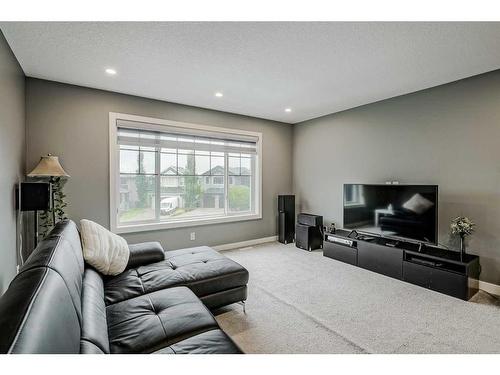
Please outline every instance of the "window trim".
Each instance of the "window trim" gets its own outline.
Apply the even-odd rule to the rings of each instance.
[[[129,233],[206,225],[262,219],[262,162],[263,158],[262,151],[262,133],[237,129],[218,127],[207,125],[188,123],[142,116],[119,113],[113,112],[109,112],[109,176],[110,186],[109,190],[110,206],[110,230],[115,233]],[[117,120],[127,120],[146,124],[145,129],[150,124],[157,126],[177,127],[187,129],[193,129],[210,132],[215,132],[245,136],[252,136],[258,138],[257,145],[255,184],[255,198],[251,203],[255,208],[255,212],[251,213],[237,214],[229,214],[225,216],[201,217],[188,219],[184,219],[177,221],[124,224],[118,225],[118,212],[120,195],[119,160],[119,146],[117,140]],[[159,168],[158,162],[156,167]]]

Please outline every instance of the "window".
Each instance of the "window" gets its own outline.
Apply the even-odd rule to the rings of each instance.
[[[262,135],[258,133],[175,122],[114,113],[110,113],[110,205],[112,230],[119,233],[261,218],[261,159],[260,155]]]

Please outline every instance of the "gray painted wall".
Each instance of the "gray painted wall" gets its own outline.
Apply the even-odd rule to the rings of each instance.
[[[131,243],[145,241],[158,240],[168,249],[199,245],[213,245],[236,242],[276,235],[276,201],[278,193],[290,193],[292,189],[292,142],[293,130],[291,125],[171,103],[30,78],[27,81],[27,171],[35,166],[40,156],[49,152],[59,156],[63,167],[71,176],[65,187],[69,204],[68,211],[70,217],[78,222],[83,218],[94,220],[109,228],[109,118],[109,112],[118,112],[202,124],[263,132],[263,218],[259,220],[145,232],[123,235]],[[189,241],[189,234],[192,230],[196,232],[196,241]]]
[[[374,183],[397,179],[402,183],[426,183],[439,185],[439,241],[449,245],[449,222],[455,215],[467,215],[477,223],[477,232],[472,237],[469,244],[470,252],[481,256],[482,271],[481,280],[500,285],[500,70],[468,79],[304,122],[294,126],[294,188],[303,210],[324,215],[326,221],[342,225],[342,185],[349,182]]]
[[[1,242],[0,251],[0,296],[7,288],[9,283],[16,273],[17,257],[16,213],[14,200],[15,196],[15,185],[24,176],[25,132],[25,80],[23,72],[1,32],[0,33],[0,158],[1,162],[0,179],[0,238]]]

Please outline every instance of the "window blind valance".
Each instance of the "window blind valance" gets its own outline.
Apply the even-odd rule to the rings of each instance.
[[[117,134],[118,144],[123,145],[175,149],[180,149],[221,152],[256,154],[258,137],[220,132],[215,132],[171,126],[160,126],[152,124],[137,123],[132,121],[117,120]]]

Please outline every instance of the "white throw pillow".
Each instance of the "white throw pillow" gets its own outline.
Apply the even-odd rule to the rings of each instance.
[[[425,212],[435,204],[418,193],[414,195],[407,202],[403,204],[403,208],[414,212],[417,214],[422,214]]]
[[[105,275],[117,275],[124,271],[128,262],[130,253],[128,245],[125,239],[115,234],[98,224],[92,221],[84,219],[80,221],[83,254],[85,261],[101,273]]]

